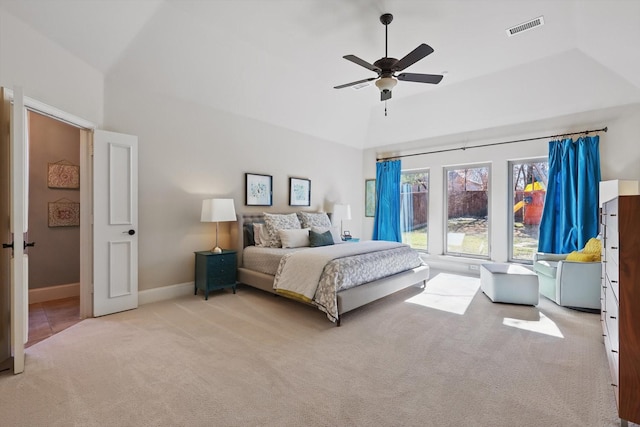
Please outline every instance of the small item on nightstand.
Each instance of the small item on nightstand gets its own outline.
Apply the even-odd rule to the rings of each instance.
[[[343,241],[347,241],[352,239],[352,237],[350,233],[350,231],[345,230],[343,233],[342,239]]]

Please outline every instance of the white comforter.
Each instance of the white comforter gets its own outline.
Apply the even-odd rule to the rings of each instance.
[[[400,243],[384,241],[365,241],[365,242],[341,244],[314,248],[285,255],[281,260],[274,281],[274,289],[279,293],[308,302],[312,302],[325,266],[331,261],[335,259],[406,246]]]

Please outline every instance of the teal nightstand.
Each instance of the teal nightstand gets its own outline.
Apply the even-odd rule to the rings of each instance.
[[[208,300],[209,291],[221,289],[228,287],[232,287],[234,295],[236,292],[236,269],[237,271],[236,251],[224,249],[222,253],[214,253],[210,251],[205,251],[195,252],[195,290],[194,294],[197,295],[199,289],[203,290],[205,294],[205,300]]]
[[[349,242],[353,243],[358,242],[361,240],[358,238],[350,238],[352,239],[344,240],[342,241],[349,243]]]

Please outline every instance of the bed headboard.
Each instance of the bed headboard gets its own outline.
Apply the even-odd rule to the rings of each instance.
[[[235,232],[236,234],[235,238],[236,244],[237,256],[238,262],[238,266],[242,266],[242,252],[245,247],[248,246],[248,241],[247,237],[244,232],[245,224],[248,224],[258,222],[264,222],[264,214],[261,212],[257,213],[244,213],[238,215],[237,228]],[[332,214],[328,213],[329,218],[331,219],[331,215]],[[285,214],[294,212],[284,212]],[[283,213],[281,212],[273,212],[276,213]],[[313,212],[312,210],[307,212]]]
[[[249,224],[259,222],[264,222],[264,213],[247,213],[239,215],[238,226],[238,248],[245,248],[248,244],[248,240],[246,235],[244,232],[244,228],[245,224]]]

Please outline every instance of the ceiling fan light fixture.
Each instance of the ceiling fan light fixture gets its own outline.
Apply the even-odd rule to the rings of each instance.
[[[392,77],[383,77],[376,80],[375,84],[379,89],[382,92],[386,90],[386,91],[390,91],[394,88],[397,83],[396,79]]]

